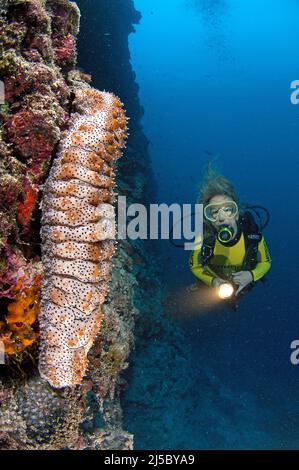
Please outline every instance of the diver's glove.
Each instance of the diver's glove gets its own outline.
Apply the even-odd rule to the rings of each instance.
[[[234,283],[234,284],[238,285],[238,288],[234,295],[237,295],[247,286],[254,281],[251,271],[241,271],[232,274],[232,279]]]

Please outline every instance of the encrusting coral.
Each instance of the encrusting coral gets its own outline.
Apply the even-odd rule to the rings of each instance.
[[[29,287],[22,287],[22,278],[20,278],[15,289],[16,291],[16,296],[14,301],[8,304],[8,313],[6,317],[6,322],[0,322],[0,335],[4,345],[6,353],[10,355],[19,353],[35,342],[38,336],[38,332],[36,322],[39,311],[40,284],[41,276],[37,275],[34,280],[33,285]]]
[[[75,91],[74,107],[78,110],[70,119],[70,127],[61,143],[58,156],[55,160],[44,188],[44,196],[42,202],[42,247],[45,276],[43,281],[41,311],[39,320],[41,332],[39,367],[40,374],[54,387],[60,388],[75,385],[81,382],[87,366],[87,354],[99,329],[102,318],[101,306],[105,299],[112,266],[112,256],[114,251],[115,227],[114,194],[112,190],[115,186],[113,164],[121,155],[121,149],[127,136],[126,118],[120,101],[112,93],[100,92],[87,86]]]
[[[33,376],[27,382],[25,387],[20,387],[12,392],[12,390],[2,389],[0,383],[0,400],[2,403],[0,417],[0,448],[15,450],[50,450],[70,448],[77,448],[81,440],[79,434],[79,424],[82,419],[84,402],[78,390],[66,389],[58,395],[47,383],[37,376]]]

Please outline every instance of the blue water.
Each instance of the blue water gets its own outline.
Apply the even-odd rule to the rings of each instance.
[[[125,398],[124,420],[126,428],[135,435],[135,448],[202,449],[228,448],[237,449],[299,448],[299,367],[290,363],[290,342],[299,337],[297,286],[299,276],[298,259],[298,241],[299,107],[290,103],[290,82],[299,78],[298,41],[299,4],[293,0],[151,0],[135,0],[135,6],[143,16],[130,40],[132,62],[140,88],[140,98],[145,110],[143,125],[149,140],[153,168],[158,185],[158,201],[168,203],[195,203],[202,167],[210,155],[217,155],[220,169],[234,184],[242,200],[252,204],[263,204],[271,211],[271,223],[264,233],[273,261],[267,284],[260,284],[244,299],[238,313],[217,308],[204,315],[194,309],[191,315],[173,312],[173,320],[180,331],[184,354],[176,355],[173,344],[168,350],[152,342],[143,350],[139,346],[133,360],[128,391]],[[195,281],[188,269],[188,252],[174,248],[166,241],[161,241],[165,267],[164,278],[171,294],[179,291],[183,300],[188,300],[185,287]]]

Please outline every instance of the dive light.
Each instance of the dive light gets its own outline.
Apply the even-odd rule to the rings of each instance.
[[[222,283],[218,288],[218,294],[219,298],[223,299],[227,299],[231,297],[232,296],[234,292],[234,288],[232,284],[228,282],[224,283]]]

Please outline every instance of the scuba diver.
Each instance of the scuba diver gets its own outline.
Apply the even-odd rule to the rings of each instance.
[[[199,246],[191,253],[189,264],[191,271],[201,282],[218,290],[218,296],[222,299],[227,299],[229,306],[235,310],[238,308],[238,299],[251,289],[258,280],[262,279],[271,267],[271,260],[262,231],[269,221],[269,214],[267,210],[261,206],[242,206],[239,202],[235,189],[227,179],[210,169],[207,173],[208,176],[203,184],[200,192],[199,203],[203,203],[203,242],[198,237],[194,242]],[[252,210],[261,222],[261,217],[256,209],[263,209],[268,217],[267,222],[260,227],[251,212]]]

